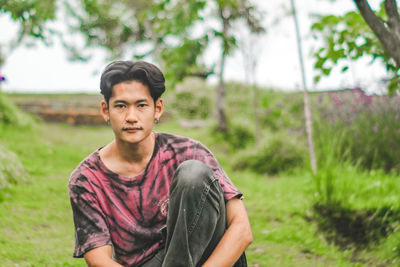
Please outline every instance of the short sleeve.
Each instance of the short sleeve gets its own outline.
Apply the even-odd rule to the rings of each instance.
[[[106,223],[104,214],[98,202],[95,194],[93,190],[91,190],[91,185],[86,177],[79,173],[75,178],[72,174],[68,187],[70,199],[73,215],[75,230],[75,247],[73,255],[75,257],[83,257],[83,255],[91,249],[105,245],[111,244],[110,234]]]
[[[234,185],[226,174],[221,166],[210,150],[208,149],[202,144],[199,141],[195,147],[194,152],[193,159],[198,160],[206,164],[212,168],[220,183],[224,194],[225,202],[235,197],[240,199],[244,198],[242,194]]]

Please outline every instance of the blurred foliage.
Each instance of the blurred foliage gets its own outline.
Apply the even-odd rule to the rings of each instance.
[[[190,92],[180,92],[176,94],[176,111],[180,113],[184,117],[191,119],[207,119],[209,116],[212,110],[210,98],[206,96],[196,97]]]
[[[79,1],[63,1],[67,11],[67,23],[72,33],[81,32],[85,40],[84,46],[79,46],[71,39],[63,38],[63,43],[68,50],[72,51],[71,55],[73,59],[86,60],[90,57],[83,53],[90,48],[97,47],[105,48],[108,52],[110,59],[123,58],[134,58],[138,59],[149,58],[156,62],[164,71],[169,87],[173,87],[186,76],[206,76],[214,72],[213,67],[206,66],[201,59],[206,49],[214,39],[221,40],[224,49],[229,53],[236,47],[235,32],[231,30],[223,32],[219,30],[221,22],[209,24],[209,20],[214,20],[223,15],[230,25],[237,20],[243,20],[247,22],[247,26],[253,31],[261,32],[260,17],[258,10],[248,1],[221,1],[217,0],[209,1],[202,0],[162,1],[128,1],[83,0]]]
[[[18,23],[20,27],[17,39],[20,41],[26,36],[42,39],[43,41],[47,41],[52,31],[46,27],[45,23],[52,20],[55,18],[56,4],[56,0],[28,0],[30,1],[18,0],[10,1],[4,0],[0,0],[0,14],[5,13],[10,15],[13,20]]]
[[[32,127],[35,123],[34,124],[34,119],[29,115],[23,112],[17,107],[15,105],[6,95],[0,93],[0,129],[3,127],[11,126],[22,127]]]
[[[24,181],[25,172],[24,167],[15,153],[0,143],[0,190],[13,184],[17,184],[19,182]],[[26,114],[19,110],[9,98],[2,94],[0,94],[0,134],[7,128],[14,128],[25,131],[29,131],[34,124],[34,120],[30,115]],[[2,139],[0,142],[7,142],[7,139]],[[2,194],[0,194],[0,201],[2,197]]]
[[[23,181],[26,174],[24,168],[17,155],[11,151],[1,144],[0,145],[0,189],[2,189],[13,184],[17,184],[19,182]],[[1,194],[0,199],[1,201]]]
[[[381,169],[387,172],[392,172],[400,173],[400,104],[400,97],[378,96],[367,96],[360,90],[354,90],[340,93],[332,93],[325,96],[321,95],[315,105],[316,117],[315,121],[316,143],[320,151],[319,155],[320,161],[333,153],[332,157],[342,161],[350,161],[351,163],[368,170],[374,170]]]
[[[314,67],[319,73],[314,77],[314,81],[318,82],[322,76],[329,76],[333,68],[339,65],[342,66],[341,71],[345,72],[349,70],[351,61],[355,61],[367,56],[371,58],[371,63],[377,60],[382,61],[386,68],[390,77],[390,81],[388,85],[388,89],[391,93],[400,88],[398,74],[399,68],[394,61],[385,50],[381,43],[358,11],[351,11],[341,15],[334,15],[316,16],[312,28],[315,39],[321,40],[320,47],[314,54],[315,62]],[[384,3],[382,1],[381,8],[375,13],[382,21],[386,21],[387,16],[383,7]]]
[[[273,131],[277,131],[285,129],[291,132],[299,132],[304,131],[304,119],[303,112],[304,106],[302,93],[294,93],[280,94],[272,92],[263,95],[261,100],[262,102],[263,112],[261,120],[262,126],[269,129]]]
[[[15,0],[11,1],[7,0],[0,0],[0,15],[9,14],[12,20],[17,23],[19,27],[18,32],[14,39],[5,44],[0,44],[0,67],[5,61],[10,52],[14,49],[28,37],[34,39],[39,39],[46,44],[50,44],[50,38],[54,31],[53,29],[50,29],[46,23],[55,19],[56,7],[56,0]]]
[[[206,120],[210,118],[212,114],[212,107],[213,99],[211,93],[213,92],[213,88],[207,85],[203,80],[194,78],[186,78],[183,82],[177,85],[176,90],[172,93],[170,93],[165,96],[166,100],[167,110],[172,111],[174,115],[179,117],[179,118],[192,120],[197,119]]]
[[[199,55],[203,54],[209,40],[208,35],[200,38],[191,40],[185,37],[181,46],[175,47],[170,45],[164,48],[161,52],[161,57],[164,63],[165,61],[167,65],[164,71],[164,75],[170,88],[174,88],[177,82],[182,81],[186,77],[200,75],[204,74],[206,78],[208,74],[212,72],[212,70],[208,70],[204,65],[199,65],[195,64]]]
[[[68,50],[74,51],[72,59],[87,60],[89,57],[83,53],[91,48],[102,47],[108,51],[109,60],[119,58],[134,58],[138,59],[151,58],[161,66],[167,79],[168,86],[172,87],[186,76],[189,72],[204,68],[201,62],[197,62],[197,58],[203,51],[208,39],[207,34],[200,36],[192,36],[193,28],[201,21],[200,12],[206,6],[206,1],[126,1],[83,0],[74,2],[64,1],[69,17],[67,22],[72,32],[80,32],[85,39],[85,46],[79,46],[70,40],[64,38],[64,44]]]
[[[307,152],[304,145],[292,136],[280,132],[280,133],[264,139],[261,143],[262,145],[256,147],[252,147],[242,152],[232,167],[236,170],[243,170],[248,169],[260,174],[276,175],[282,172],[289,172],[299,168],[304,168],[307,154]]]
[[[237,124],[228,123],[229,126],[226,131],[219,131],[217,127],[211,129],[211,134],[215,141],[223,143],[228,145],[228,150],[233,152],[237,151],[241,151],[243,149],[247,147],[254,142],[254,135],[248,128],[241,125],[235,125]]]

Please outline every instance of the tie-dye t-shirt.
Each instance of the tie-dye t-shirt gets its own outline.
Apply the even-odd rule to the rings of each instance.
[[[144,171],[135,177],[125,177],[117,174],[108,169],[101,160],[98,149],[87,157],[72,173],[69,183],[69,191],[75,226],[75,244],[74,257],[82,257],[88,250],[105,245],[112,245],[114,249],[114,257],[117,261],[126,266],[138,266],[152,258],[163,245],[162,236],[160,230],[166,223],[170,185],[175,171],[182,162],[193,159],[204,162],[212,168],[218,178],[224,192],[224,196],[226,201],[235,197],[241,197],[241,194],[226,175],[210,151],[199,142],[188,138],[162,133],[155,133],[156,139],[154,151],[151,159]]]

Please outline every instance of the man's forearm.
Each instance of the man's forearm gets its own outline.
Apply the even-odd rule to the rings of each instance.
[[[232,266],[236,262],[247,247],[252,241],[252,236],[245,227],[232,225],[232,226],[228,228],[226,232],[209,258],[204,264],[203,267],[212,266]]]
[[[104,246],[98,247],[87,252],[84,256],[86,262],[89,267],[124,267],[112,259],[112,248],[109,244]]]
[[[98,259],[94,262],[95,261],[88,262],[90,261],[86,261],[88,267],[125,267],[115,261],[109,258],[107,258],[103,260]]]
[[[228,228],[227,230],[209,258],[204,264],[203,267],[212,266],[217,266],[221,267],[226,266],[232,266],[238,259],[244,251],[253,240],[253,238],[250,225],[245,208],[241,200],[236,199],[227,202],[227,216]]]

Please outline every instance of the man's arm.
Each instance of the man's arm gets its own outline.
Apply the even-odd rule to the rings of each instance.
[[[124,267],[112,259],[112,246],[110,245],[106,245],[104,246],[98,247],[91,250],[84,254],[84,258],[86,262],[89,267]]]
[[[253,240],[253,238],[250,225],[245,207],[242,201],[236,198],[233,198],[226,203],[226,212],[228,228],[220,241],[208,260],[204,263],[203,267],[212,266],[232,266],[238,259],[247,247]]]

